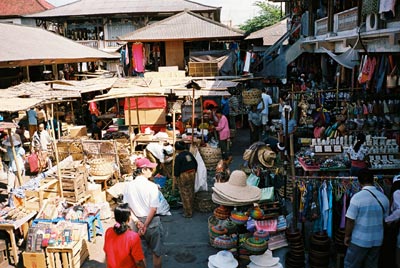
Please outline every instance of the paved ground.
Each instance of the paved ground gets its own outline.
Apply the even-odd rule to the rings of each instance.
[[[166,242],[167,252],[163,259],[163,268],[207,268],[208,258],[211,254],[215,254],[219,251],[209,245],[208,228],[208,219],[213,213],[202,213],[196,212],[192,219],[187,219],[181,216],[182,209],[171,209],[172,216],[166,216],[162,219],[166,232]],[[89,259],[84,263],[83,268],[101,268],[106,267],[105,262],[103,248],[104,240],[104,236],[97,236],[95,242],[88,243],[89,253]],[[232,149],[234,160],[231,166],[231,170],[240,169],[243,162],[242,157],[243,152],[249,145],[249,140],[248,129],[242,129],[237,131],[239,132],[234,140]],[[114,224],[114,219],[102,220],[103,226],[105,230]],[[285,249],[275,251],[273,255],[281,257],[282,263],[284,258]],[[152,268],[151,254],[146,251],[147,267]],[[17,267],[23,267],[22,259]],[[5,196],[0,196],[0,201],[4,200]],[[213,174],[209,174],[209,185],[211,176]],[[4,266],[7,267],[14,267],[12,266]]]

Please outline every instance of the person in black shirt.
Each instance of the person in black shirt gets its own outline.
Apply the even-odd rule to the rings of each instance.
[[[175,159],[174,170],[174,175],[177,179],[177,182],[180,193],[181,198],[183,205],[183,216],[186,218],[191,218],[193,213],[194,194],[195,180],[196,173],[198,165],[196,160],[192,153],[186,150],[186,146],[184,142],[178,140],[175,144],[175,149],[178,154]]]
[[[102,138],[102,128],[101,130],[102,125],[102,121],[98,119],[97,118],[96,124],[93,128],[92,133],[92,138],[95,140],[101,140]]]

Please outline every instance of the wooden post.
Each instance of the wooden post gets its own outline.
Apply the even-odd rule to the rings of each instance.
[[[172,193],[174,193],[176,180],[175,179],[174,169],[175,161],[176,152],[174,148],[173,152],[172,169]],[[176,127],[176,113],[174,108],[172,113],[173,127],[173,148],[175,145],[176,137],[175,133]]]
[[[138,97],[136,96],[135,100],[136,104],[136,110],[137,120],[138,130],[140,134],[141,132],[141,127],[139,113],[138,101]]]
[[[61,124],[59,121],[59,114],[58,103],[57,105],[57,113],[56,117],[57,125],[57,132],[59,140],[61,136],[61,132],[60,128]]]
[[[73,103],[71,100],[71,119],[73,124],[75,124],[75,119],[74,110]]]
[[[135,151],[135,148],[133,148],[133,140],[131,136],[132,133],[131,129],[132,131],[131,120],[131,108],[130,97],[127,98],[128,102],[128,126],[129,124],[128,128],[129,138],[130,142],[131,154]]]
[[[204,110],[203,103],[203,99],[201,95],[200,97],[200,104],[201,110],[200,108],[201,112],[201,125],[203,125],[204,122],[203,115],[203,108]],[[204,140],[204,129],[203,127],[205,126],[202,126],[201,132],[201,137],[202,135],[201,139],[203,143]]]
[[[192,127],[191,125],[192,132],[192,136],[191,145],[193,145],[194,139],[194,126],[195,120],[194,115],[195,117],[195,89],[193,85],[192,88],[192,96],[193,94],[192,99]]]
[[[60,197],[61,196],[63,199],[63,192],[62,183],[61,172],[59,162],[59,158],[57,144],[55,139],[54,122],[53,124],[54,112],[54,106],[52,102],[51,107],[51,116],[50,120],[52,132],[52,140],[55,152],[57,169],[57,173],[59,184]]]
[[[13,141],[11,129],[8,129],[8,134],[11,147],[12,151],[12,152],[16,166],[17,172],[17,177],[19,185],[19,186],[23,186],[22,185],[21,168],[17,160],[17,156],[14,145],[14,141]],[[22,144],[21,145],[22,147]],[[14,186],[13,187],[14,189]]]

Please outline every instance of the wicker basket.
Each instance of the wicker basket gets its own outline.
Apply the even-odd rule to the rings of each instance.
[[[208,147],[199,147],[199,151],[201,156],[202,156],[204,162],[207,169],[214,169],[217,167],[216,166],[221,159],[221,149],[219,148],[215,148],[207,146]]]
[[[104,176],[113,174],[114,169],[113,165],[114,166],[113,162],[103,158],[97,158],[99,159],[94,159],[90,160],[89,165],[90,163],[90,169],[89,174],[93,176]]]
[[[256,105],[261,102],[261,97],[262,91],[258,89],[254,88],[246,91],[243,91],[242,94],[243,104],[246,105],[250,106],[252,105]]]
[[[211,199],[212,192],[204,191],[200,191],[195,194],[194,203],[194,209],[197,211],[205,213],[212,212],[217,206],[217,205],[213,203],[212,198]]]

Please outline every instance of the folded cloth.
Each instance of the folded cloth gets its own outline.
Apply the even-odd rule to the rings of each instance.
[[[268,220],[256,221],[255,224],[257,231],[263,230],[269,232],[276,232],[277,230],[277,220],[275,219],[270,219]]]

